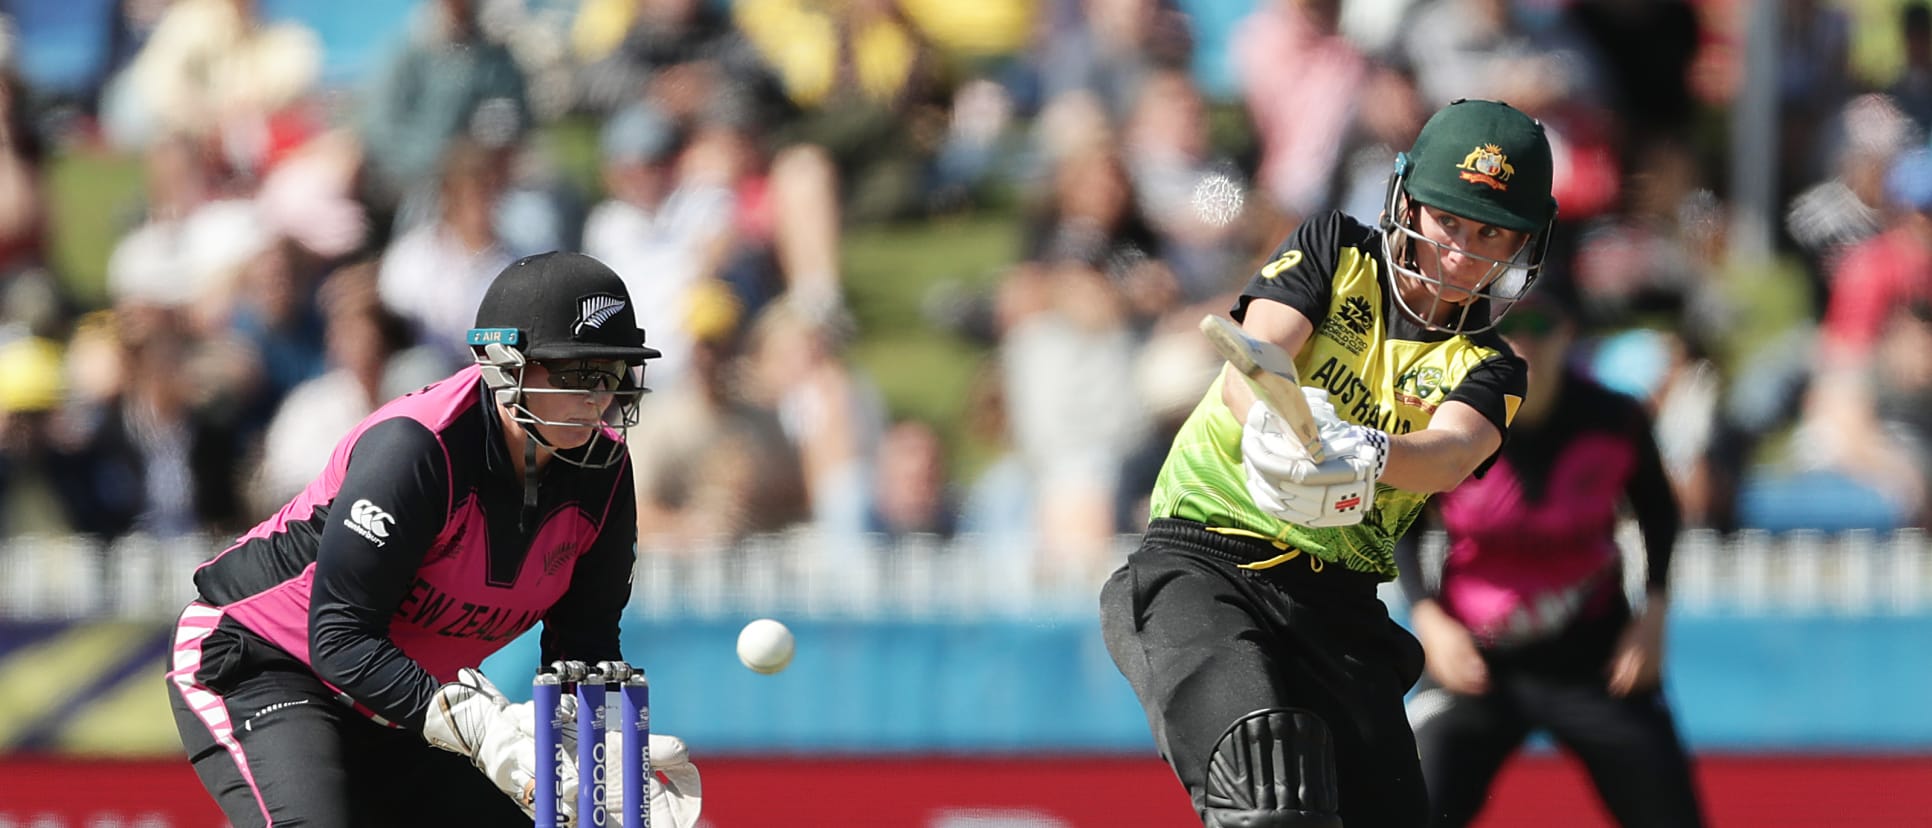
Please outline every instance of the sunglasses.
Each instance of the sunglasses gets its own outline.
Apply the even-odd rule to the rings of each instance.
[[[577,360],[568,362],[545,365],[551,386],[558,389],[576,391],[609,392],[619,390],[624,384],[624,374],[632,369],[622,361],[608,360]]]

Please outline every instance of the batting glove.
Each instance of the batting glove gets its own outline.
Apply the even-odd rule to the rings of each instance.
[[[1376,482],[1386,464],[1387,434],[1338,420],[1323,391],[1319,399],[1310,394],[1311,409],[1316,413],[1327,459],[1317,464],[1287,432],[1286,424],[1260,401],[1251,406],[1242,439],[1243,464],[1249,495],[1261,510],[1289,523],[1320,528],[1359,524],[1373,506]]]

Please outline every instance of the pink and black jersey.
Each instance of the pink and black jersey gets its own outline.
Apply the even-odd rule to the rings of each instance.
[[[628,598],[634,557],[635,507],[631,469],[627,459],[603,470],[554,461],[541,468],[538,502],[529,510],[488,392],[474,367],[382,406],[339,443],[325,471],[291,502],[195,572],[201,601],[220,614],[196,613],[204,626],[231,622],[296,657],[359,708],[388,721],[416,727],[435,689],[543,620],[542,659],[619,660],[618,618]]]
[[[1645,547],[1649,585],[1662,587],[1681,518],[1646,415],[1638,402],[1573,371],[1564,380],[1558,401],[1542,422],[1532,425],[1519,420],[1509,432],[1499,460],[1482,478],[1471,478],[1432,502],[1450,541],[1432,590],[1425,588],[1417,567],[1413,535],[1401,544],[1403,584],[1411,599],[1428,596],[1467,627],[1484,646],[1504,647],[1551,638],[1581,619],[1598,616],[1622,599],[1621,554],[1614,537],[1619,508],[1627,504],[1639,523]]]

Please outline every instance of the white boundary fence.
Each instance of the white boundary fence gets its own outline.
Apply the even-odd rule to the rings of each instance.
[[[927,538],[834,545],[808,531],[753,539],[734,547],[688,557],[647,554],[641,557],[629,612],[644,619],[713,618],[762,613],[795,617],[926,619],[986,617],[1060,618],[1094,616],[1097,590],[1106,568],[1073,572],[1046,567],[1022,554],[988,555],[976,540]],[[1686,532],[1676,550],[1672,586],[1674,615],[1884,616],[1932,614],[1932,544],[1919,529],[1888,533],[1746,532],[1726,537],[1703,531]],[[0,540],[0,619],[169,619],[193,596],[192,570],[226,543],[200,536],[160,540],[134,535],[106,545],[79,537],[24,536]],[[1626,583],[1635,592],[1643,582],[1641,555],[1632,554]],[[1138,536],[1120,536],[1111,555],[1117,561],[1134,548]],[[1390,583],[1382,592],[1391,605],[1400,605],[1399,591]],[[1633,527],[1625,529],[1625,549],[1640,549]],[[1425,556],[1441,549],[1440,536],[1425,539]]]

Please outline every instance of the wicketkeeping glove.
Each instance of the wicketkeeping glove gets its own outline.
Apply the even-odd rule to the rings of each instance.
[[[648,748],[652,772],[649,781],[650,825],[668,828],[693,828],[698,821],[702,806],[702,783],[698,770],[690,760],[687,746],[678,737],[654,733],[649,736]],[[616,783],[622,736],[617,730],[610,730],[605,737],[607,760],[610,764],[605,798],[607,811],[620,813],[623,806],[623,784]],[[565,811],[571,814],[574,824],[579,773],[571,772],[559,788]],[[565,737],[567,754],[574,757],[575,736]]]
[[[463,667],[456,681],[442,685],[433,697],[426,715],[423,736],[430,745],[463,755],[528,814],[534,816],[536,762],[533,726],[522,724],[530,720],[528,705],[514,705],[479,671]]]
[[[696,824],[702,808],[702,783],[698,770],[690,760],[688,748],[678,737],[653,732],[649,737],[647,748],[653,773],[648,782],[652,825],[667,828],[690,828]],[[621,811],[623,800],[623,787],[617,776],[622,736],[618,729],[605,730],[607,766],[606,809],[613,813]],[[577,697],[573,694],[564,694],[559,701],[559,739],[564,755],[577,758]],[[563,768],[559,789],[562,808],[575,823],[580,771],[572,762]],[[511,706],[517,711],[517,727],[535,743],[536,724],[534,701]]]

